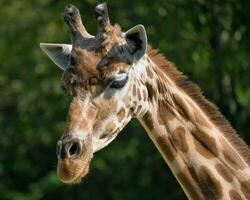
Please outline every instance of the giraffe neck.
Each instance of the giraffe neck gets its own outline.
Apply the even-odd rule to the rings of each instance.
[[[204,199],[209,199],[213,200],[220,199],[250,199],[250,168],[247,162],[238,150],[220,129],[213,122],[192,98],[186,93],[169,77],[168,72],[164,72],[148,57],[148,65],[146,68],[147,76],[151,78],[145,82],[148,90],[149,104],[148,112],[142,117],[139,120],[146,130],[180,184],[189,199],[195,200]]]

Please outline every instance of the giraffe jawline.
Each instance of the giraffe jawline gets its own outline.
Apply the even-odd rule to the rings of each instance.
[[[89,172],[89,168],[90,168],[88,164],[87,167],[85,167],[81,174],[70,182],[67,183],[70,184],[77,184],[81,182],[84,177],[86,177],[86,176]]]
[[[106,133],[102,135],[101,134],[101,138],[100,136],[99,139],[94,142],[93,148],[93,152],[95,153],[106,147],[108,145],[116,138],[119,133],[119,131],[115,131],[114,133]]]

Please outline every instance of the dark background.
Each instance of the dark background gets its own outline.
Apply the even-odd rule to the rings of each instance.
[[[61,14],[68,3],[76,4],[81,10],[83,21],[89,32],[95,34],[97,27],[92,13],[98,0],[61,1],[51,0],[0,0],[0,199],[13,200],[57,200],[76,199],[96,200],[103,199],[108,200],[167,199],[171,200],[187,199],[167,166],[139,123],[135,120],[128,125],[120,134],[115,141],[103,150],[95,154],[88,177],[80,184],[71,186],[60,183],[56,176],[56,161],[55,151],[56,143],[63,131],[70,99],[60,88],[60,78],[62,73],[45,55],[39,48],[39,42],[67,43],[70,41],[68,28],[61,18]],[[203,90],[205,95],[219,107],[221,111],[237,130],[248,144],[250,144],[249,124],[250,120],[250,26],[250,1],[230,0],[225,1],[217,0],[133,0],[109,0],[108,4],[111,21],[119,23],[124,31],[139,23],[143,24],[146,28],[149,42],[154,48],[159,48],[166,57],[177,65],[179,69],[189,76],[191,80],[199,84]]]

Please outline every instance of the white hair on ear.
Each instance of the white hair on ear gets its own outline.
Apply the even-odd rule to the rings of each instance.
[[[68,67],[70,59],[70,57],[72,49],[72,45],[68,44],[56,44],[44,43],[40,43],[40,47],[53,62],[60,68],[64,71]]]

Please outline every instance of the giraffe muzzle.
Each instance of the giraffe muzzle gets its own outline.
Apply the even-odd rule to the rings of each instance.
[[[58,160],[57,171],[58,176],[61,181],[65,183],[69,183],[72,184],[80,182],[83,177],[88,173],[89,169],[90,162],[93,156],[91,152],[87,150],[86,146],[84,146],[84,142],[79,139],[75,138],[67,139],[69,138],[65,139],[58,140],[56,152]]]

